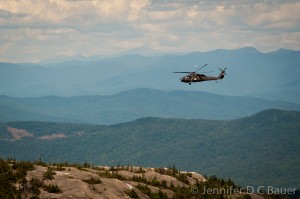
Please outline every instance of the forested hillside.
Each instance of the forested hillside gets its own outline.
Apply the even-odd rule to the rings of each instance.
[[[17,122],[1,123],[0,128],[0,157],[10,157],[25,160],[36,160],[40,158],[47,162],[87,162],[99,165],[109,165],[126,164],[159,167],[167,167],[174,164],[180,169],[194,171],[208,175],[216,175],[226,178],[230,177],[242,185],[271,185],[284,187],[291,186],[300,187],[299,167],[300,143],[300,113],[291,111],[267,110],[246,118],[229,121],[197,120],[150,118],[144,118],[131,122],[108,126],[87,125],[66,123],[26,122]]]

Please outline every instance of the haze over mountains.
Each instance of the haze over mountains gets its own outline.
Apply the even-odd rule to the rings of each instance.
[[[39,121],[62,122],[75,122],[91,124],[113,124],[131,121],[139,118],[148,117],[176,118],[197,119],[229,120],[244,117],[268,109],[279,109],[300,111],[300,104],[272,100],[267,100],[244,96],[244,97],[225,96],[196,91],[162,91],[150,89],[137,89],[129,91],[125,91],[117,94],[104,96],[59,97],[55,96],[24,98],[16,98],[4,96],[0,96],[0,105],[1,109],[0,116],[0,121],[4,122],[13,121]]]
[[[243,48],[235,50],[218,50],[207,52],[197,52],[181,55],[142,56],[133,54],[109,58],[85,58],[81,57],[79,60],[75,58],[65,62],[60,63],[38,64],[22,64],[0,63],[0,94],[5,95],[19,97],[28,97],[54,95],[63,96],[102,95],[113,94],[122,91],[140,88],[147,88],[163,90],[190,90],[205,91],[225,95],[248,96],[248,95],[260,97],[268,99],[277,99],[296,103],[300,101],[300,51],[295,51],[282,49],[268,53],[262,53],[253,48]],[[174,71],[195,71],[194,65],[201,66],[207,63],[209,65],[201,71],[215,71],[206,75],[219,75],[219,67],[223,68],[227,67],[227,76],[221,81],[217,83],[213,82],[206,82],[192,85],[184,84],[179,81],[181,75],[171,73]]]

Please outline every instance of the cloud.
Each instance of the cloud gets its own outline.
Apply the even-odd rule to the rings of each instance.
[[[279,5],[267,6],[263,4],[257,4],[253,7],[258,14],[255,16],[249,19],[249,24],[253,26],[262,26],[282,28],[284,27],[289,28],[292,26],[296,27],[296,26],[300,27],[299,23],[300,19],[299,13],[300,7],[300,2],[295,2],[291,3],[287,3]],[[272,25],[275,24],[289,24],[288,26],[276,25]]]
[[[86,56],[115,54],[137,48],[147,47],[160,52],[177,52],[206,51],[218,48],[228,49],[252,46],[264,51],[276,50],[278,48],[287,48],[299,50],[300,15],[297,14],[300,9],[300,2],[291,0],[287,1],[276,0],[272,1],[201,1],[191,0],[187,1],[175,0],[160,1],[156,0],[109,0],[87,1],[57,0],[33,1],[0,1],[0,43],[1,61],[19,62],[24,61],[39,61],[62,55],[72,56],[81,54]]]
[[[12,17],[12,13],[8,11],[1,9],[0,10],[0,18],[8,18]]]

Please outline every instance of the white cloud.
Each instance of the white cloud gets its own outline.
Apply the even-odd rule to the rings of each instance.
[[[250,25],[254,26],[267,25],[279,23],[290,22],[296,22],[299,24],[300,17],[299,13],[300,7],[300,2],[296,2],[292,3],[284,3],[280,5],[273,5],[269,6],[261,4],[259,4],[255,5],[255,12],[259,14],[250,18],[249,21]]]
[[[1,61],[13,61],[11,62],[41,60],[62,55],[80,55],[90,56],[99,54],[104,55],[114,54],[136,48],[143,47],[148,47],[161,52],[176,52],[181,51],[188,52],[197,50],[202,51],[212,50],[217,48],[230,49],[248,46],[252,46],[264,51],[276,50],[278,48],[287,48],[299,50],[300,17],[298,13],[300,9],[300,2],[291,0],[287,1],[202,1],[192,0],[186,1],[124,0],[74,1],[62,0],[26,1],[15,1],[0,1],[0,43]]]
[[[199,12],[197,10],[197,5],[195,5],[193,6],[187,10],[187,16],[191,18],[193,18],[198,15]]]

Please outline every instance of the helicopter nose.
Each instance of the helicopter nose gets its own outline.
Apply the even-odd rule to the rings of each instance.
[[[179,79],[182,81],[180,82],[188,83],[189,82],[188,79],[184,78]]]

